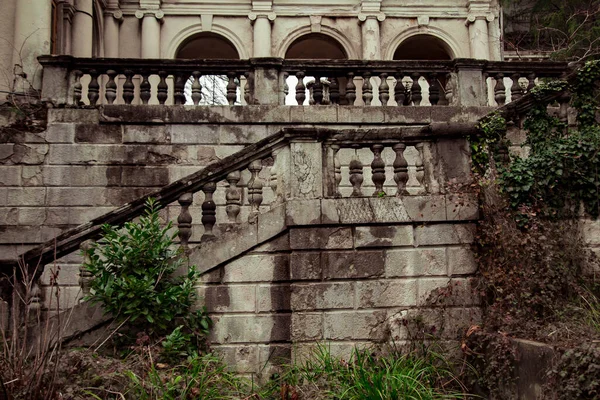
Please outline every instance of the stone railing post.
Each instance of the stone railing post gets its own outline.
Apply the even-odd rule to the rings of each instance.
[[[487,105],[487,100],[486,80],[483,74],[483,69],[485,61],[481,60],[463,59],[459,59],[455,61],[456,75],[456,83],[454,95],[454,105],[467,106],[483,106]]]
[[[323,197],[323,158],[322,143],[315,139],[311,140],[292,140],[290,143],[290,161],[289,166],[290,185],[289,196],[293,199],[318,199]]]
[[[43,66],[42,90],[41,97],[43,101],[49,102],[55,105],[73,104],[73,89],[75,82],[75,77],[71,72],[70,68],[72,56],[41,56],[37,58]]]
[[[251,104],[280,104],[280,73],[283,60],[279,58],[252,58],[250,61],[253,68],[253,93],[251,97]]]

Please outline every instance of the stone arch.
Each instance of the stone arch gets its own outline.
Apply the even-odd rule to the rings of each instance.
[[[189,37],[182,42],[176,51],[174,58],[193,59],[209,59],[213,58],[220,59],[240,59],[239,54],[236,48],[229,40],[222,36],[211,32],[201,32]]]
[[[305,39],[309,40],[314,39],[336,46],[342,51],[345,57],[342,58],[352,59],[359,58],[351,42],[342,34],[338,31],[328,27],[322,26],[321,28],[321,32],[317,33],[312,32],[310,26],[305,27],[302,27],[290,33],[286,38],[279,46],[275,54],[276,57],[282,58],[286,58],[286,55],[292,46]],[[317,57],[308,57],[311,58],[319,58]]]
[[[185,42],[203,34],[209,34],[212,36],[220,37],[232,45],[238,55],[238,59],[248,59],[250,56],[251,49],[234,33],[229,29],[223,26],[213,24],[210,32],[202,30],[202,26],[198,23],[187,27],[174,36],[169,43],[165,52],[166,57],[172,59],[176,58],[177,54],[181,47]]]
[[[429,27],[425,30],[414,27],[403,32],[390,42],[385,55],[385,59],[392,60],[400,58],[395,58],[397,51],[403,45],[413,46],[415,44],[424,43],[423,49],[428,45],[435,45],[440,55],[443,51],[448,56],[443,58],[428,58],[431,59],[450,59],[468,57],[469,55],[464,53],[454,38],[438,28]],[[428,59],[427,57],[417,59]],[[421,51],[418,47],[417,50]]]

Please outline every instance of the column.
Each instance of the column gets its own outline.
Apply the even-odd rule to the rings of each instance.
[[[160,10],[138,10],[135,14],[137,18],[142,20],[141,57],[144,58],[160,58],[160,46],[161,34],[160,19],[163,19],[164,13]]]
[[[78,57],[92,57],[93,31],[93,0],[75,0],[75,7],[73,19],[72,36],[71,46],[72,48],[72,55]]]
[[[471,57],[475,59],[484,59],[488,60],[490,58],[489,51],[489,37],[487,21],[485,16],[479,16],[469,15],[468,19],[469,27],[469,33],[471,49]]]
[[[105,13],[104,24],[104,56],[110,58],[119,58],[119,33],[120,23],[123,18],[123,14],[121,10],[116,10]]]
[[[366,60],[381,60],[380,31],[379,23],[385,19],[385,15],[381,13],[374,15],[359,14],[358,18],[362,23],[362,57]]]
[[[40,89],[42,82],[42,71],[41,67],[37,61],[39,55],[50,53],[51,32],[51,3],[48,1],[41,2],[37,0],[18,0],[16,3],[15,16],[15,32],[13,46],[12,65],[15,66],[14,70],[17,75],[13,91],[21,93],[30,91],[30,89]]]
[[[264,14],[260,14],[250,13],[249,18],[253,23],[253,57],[257,58],[260,57],[272,57],[272,52],[271,23],[275,20],[276,16],[274,13]]]

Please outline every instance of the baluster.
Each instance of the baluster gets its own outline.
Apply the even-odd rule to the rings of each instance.
[[[321,81],[321,77],[319,76],[315,76],[315,82],[313,86],[313,98],[315,102],[316,105],[320,105],[323,104],[323,85]]]
[[[432,73],[428,75],[429,87],[429,100],[432,106],[433,105],[437,105],[440,99],[440,88],[437,76],[437,73]]]
[[[281,150],[280,148],[273,150],[272,155],[273,163],[270,168],[270,172],[269,185],[272,191],[274,198],[271,204],[271,208],[278,204],[282,202],[283,196],[278,190],[280,169],[281,169],[278,155]]]
[[[366,106],[370,106],[373,98],[371,81],[370,83],[371,73],[366,71],[363,75],[363,91],[362,95],[364,103]]]
[[[180,242],[181,247],[185,250],[189,248],[188,244],[192,233],[192,217],[189,210],[190,205],[193,203],[193,194],[188,192],[183,194],[179,196],[178,201],[181,207],[179,215],[177,219],[178,227],[178,234]],[[203,206],[203,212],[204,210],[204,204]],[[203,218],[203,224],[204,222],[204,216]]]
[[[140,84],[140,100],[141,98],[143,104],[148,104],[149,101],[151,97],[151,85],[149,81],[150,72],[143,72],[141,73],[142,77],[142,81]]]
[[[412,83],[411,90],[411,99],[415,106],[420,106],[422,98],[422,92],[419,83],[420,74],[416,72],[410,75],[413,81]]]
[[[511,101],[515,101],[519,99],[523,96],[523,89],[520,84],[519,82],[520,76],[520,74],[516,73],[511,76],[512,81],[511,92]]]
[[[251,90],[252,80],[251,82],[252,77],[251,72],[247,71],[243,74],[246,78],[246,82],[244,88],[244,99],[247,105],[251,104]],[[287,83],[286,86],[287,88]]]
[[[384,146],[380,144],[375,144],[370,147],[374,156],[373,160],[371,164],[372,174],[372,181],[375,186],[375,190],[373,196],[377,197],[385,194],[383,187],[386,178],[385,173],[385,163],[382,158],[381,155]]]
[[[123,97],[125,104],[130,104],[133,102],[134,96],[134,87],[133,80],[134,72],[131,70],[125,70],[124,73],[126,79],[123,85]]]
[[[358,145],[353,145],[355,152],[353,157],[349,165],[349,169],[350,175],[349,180],[352,185],[353,189],[351,197],[358,197],[362,196],[361,187],[363,180],[363,165],[359,158],[358,153]]]
[[[184,92],[185,84],[185,80],[184,76],[188,76],[180,72],[175,74],[174,78],[174,103],[177,105],[183,105],[186,101]]]
[[[348,105],[353,106],[355,102],[356,98],[356,87],[354,83],[354,73],[350,72],[347,75],[346,93],[345,95],[347,102]]]
[[[73,73],[75,78],[75,82],[73,86],[73,100],[75,105],[77,106],[81,104],[82,94],[82,87],[81,78],[83,74],[81,70],[75,70]]]
[[[228,72],[227,74],[228,78],[227,89],[227,93],[226,97],[228,101],[229,105],[234,105],[237,97],[236,90],[237,92],[237,86],[235,80],[237,76],[235,72]]]
[[[503,81],[504,77],[503,73],[498,73],[495,78],[496,79],[496,83],[494,91],[494,98],[498,105],[501,106],[505,104],[506,99],[505,86]]]
[[[560,95],[558,99],[559,107],[559,118],[562,123],[565,124],[565,129],[567,129],[568,121],[568,105],[571,98],[571,97],[568,91],[563,91],[561,95]]]
[[[442,97],[438,103],[438,105],[447,105],[452,104],[453,98],[453,91],[452,74],[448,73],[445,77],[446,78],[445,83],[443,87],[444,93]]]
[[[117,85],[115,81],[115,77],[117,76],[117,72],[114,70],[108,70],[107,75],[109,79],[105,86],[105,97],[107,101],[108,104],[113,104],[117,96],[116,93],[117,89]]]
[[[406,145],[402,143],[397,143],[392,147],[396,155],[393,165],[394,169],[394,179],[397,185],[397,189],[396,196],[408,195],[409,194],[406,188],[406,184],[408,180],[408,163],[404,156],[404,152],[406,148]]]
[[[279,104],[281,105],[285,105],[285,100],[287,96],[289,93],[289,88],[287,82],[288,76],[289,78],[289,73],[287,72],[283,72],[282,77],[283,82],[280,99]]]
[[[191,97],[194,105],[198,105],[202,98],[202,86],[200,82],[201,73],[199,71],[195,71],[192,73],[193,79],[191,91]]]
[[[388,105],[389,97],[390,97],[389,92],[389,87],[387,79],[389,74],[385,73],[381,73],[380,75],[380,79],[381,81],[379,87],[379,99],[381,103],[382,106],[386,106]]]
[[[260,179],[258,175],[262,169],[262,160],[256,160],[251,162],[247,169],[251,172],[251,177],[248,183],[248,198],[251,208],[251,212],[249,217],[249,221],[252,221],[259,213],[259,208],[263,200],[262,190],[263,184]]]
[[[42,293],[39,282],[39,277],[36,276],[32,279],[31,284],[27,298],[27,305],[30,317],[34,317],[38,316],[41,310],[42,306]]]
[[[169,74],[165,71],[159,71],[158,74],[160,78],[160,80],[157,86],[157,98],[159,102],[160,105],[165,104],[166,101],[168,97],[168,86],[166,82],[166,78]]]
[[[426,189],[424,183],[424,178],[425,174],[424,169],[424,153],[423,148],[424,146],[422,142],[418,142],[420,143],[415,144],[415,149],[418,151],[415,162],[416,172],[415,177],[419,184],[418,194],[422,194],[426,193]]]
[[[205,195],[204,201],[202,204],[202,217],[201,221],[204,227],[204,233],[201,239],[203,241],[207,239],[211,239],[215,237],[213,232],[213,228],[216,222],[216,206],[213,199],[213,195],[216,189],[216,183],[210,182],[205,184],[202,189]]]
[[[402,81],[404,76],[405,75],[401,72],[399,71],[395,74],[396,82],[394,90],[394,94],[395,102],[396,100],[398,106],[402,106],[405,105],[406,97],[406,89]]]
[[[335,77],[331,77],[330,79],[329,96],[331,105],[332,104],[339,104],[340,100],[340,96],[339,85],[338,79]]]
[[[331,147],[333,154],[334,181],[334,198],[341,198],[342,196],[339,190],[340,184],[342,178],[341,173],[341,164],[338,153],[341,146],[332,143]]]
[[[237,219],[241,209],[242,190],[237,185],[241,178],[241,174],[240,171],[235,171],[228,174],[226,179],[229,185],[226,191],[226,213],[228,217],[229,222],[234,223],[238,223]]]
[[[99,88],[98,77],[99,75],[97,70],[93,69],[89,71],[89,73],[91,77],[91,80],[88,86],[88,99],[90,103],[90,105],[95,106],[99,98]]]
[[[528,81],[528,85],[526,89],[526,90],[528,94],[535,86],[536,73],[530,73],[527,77]]]
[[[87,264],[91,263],[91,249],[92,251],[94,240],[86,240],[80,244],[80,249],[83,255],[82,263],[79,268],[79,282],[78,282],[82,292],[82,296],[80,299],[80,303],[90,292],[90,283],[92,279],[93,275],[86,267]]]
[[[295,98],[298,106],[299,105],[303,105],[306,99],[306,94],[305,92],[306,88],[303,81],[305,76],[304,72],[300,71],[295,74],[298,80],[298,81],[295,88],[296,93],[295,94]]]

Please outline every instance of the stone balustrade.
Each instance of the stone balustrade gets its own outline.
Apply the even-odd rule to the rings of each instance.
[[[267,104],[365,106],[436,106],[453,105],[472,106],[501,105],[524,96],[542,79],[559,77],[567,73],[567,64],[558,62],[491,62],[479,60],[461,59],[449,61],[371,61],[349,60],[286,60],[275,58],[257,58],[246,60],[188,60],[81,58],[66,56],[43,56],[38,59],[44,68],[42,98],[58,105],[78,106],[108,104],[215,105],[203,98],[201,77],[219,77],[219,88],[222,93],[222,104],[237,105]]]

